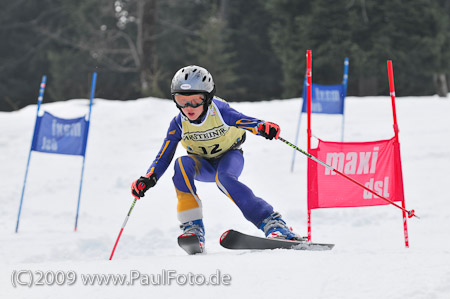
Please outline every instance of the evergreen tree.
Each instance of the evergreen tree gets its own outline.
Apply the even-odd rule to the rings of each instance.
[[[371,95],[377,95],[379,92],[379,85],[386,80],[386,61],[391,55],[392,51],[392,43],[390,35],[394,28],[387,20],[385,13],[385,0],[377,2],[361,1],[348,7],[349,22],[351,29],[351,45],[349,49],[350,54],[349,85],[349,94],[353,93],[360,96]]]
[[[450,76],[450,0],[381,0],[377,1],[321,0],[114,0],[69,0],[11,1],[2,0],[0,14],[0,110],[11,110],[35,103],[40,79],[45,73],[48,77],[45,101],[54,101],[88,96],[90,76],[94,71],[99,73],[96,96],[113,99],[131,99],[142,96],[169,97],[170,79],[178,69],[188,64],[199,64],[211,70],[217,83],[218,94],[229,100],[254,100],[301,96],[305,69],[305,51],[310,48],[313,52],[313,82],[332,85],[341,81],[344,57],[350,58],[348,95],[388,95],[386,60],[393,60],[398,95],[448,94]]]
[[[358,13],[361,8],[356,5],[352,7],[351,21],[352,27],[352,55],[353,59],[352,64],[353,76],[359,80],[359,95],[385,95],[389,93],[386,64],[386,60],[393,60],[397,93],[399,95],[407,95],[411,94],[422,95],[433,93],[433,86],[432,82],[433,70],[437,68],[439,56],[437,54],[440,50],[438,34],[438,19],[435,14],[436,8],[434,1],[420,0],[414,0],[406,2],[399,0],[388,1],[365,2],[365,14]]]
[[[43,38],[34,32],[29,28],[41,19],[49,16],[56,9],[54,8],[44,11],[41,10],[41,5],[46,6],[50,4],[48,0],[44,0],[38,4],[34,1],[16,0],[18,1],[2,1],[0,13],[0,111],[6,111],[18,109],[30,104],[36,103],[37,93],[42,75],[46,72],[47,66],[45,58],[45,50],[52,46],[50,38]]]
[[[348,20],[348,10],[346,6],[347,1],[342,0],[336,1],[317,0],[312,3],[311,9],[311,13],[303,19],[297,19],[296,24],[302,37],[302,46],[299,50],[304,53],[309,49],[313,50],[313,82],[324,84],[338,84],[342,82],[343,67],[344,58],[349,56],[349,50],[351,47],[351,32]]]
[[[230,35],[230,46],[236,54],[233,60],[236,65],[235,69],[235,74],[238,78],[231,91],[230,99],[237,100],[253,101],[277,98],[281,96],[282,89],[281,86],[283,80],[280,63],[273,50],[269,37],[269,28],[273,20],[272,15],[265,8],[265,0],[249,0],[245,1],[233,0],[229,0],[226,12],[226,18]]]
[[[396,69],[396,83],[399,95],[412,94],[422,95],[434,93],[433,82],[432,78],[434,73],[433,69],[437,68],[439,47],[438,42],[438,21],[433,11],[434,2],[425,0],[416,0],[406,3],[400,0],[386,1],[385,10],[386,21],[392,24],[393,31],[389,32],[392,45],[392,50],[391,57]]]
[[[156,45],[156,50],[158,61],[162,71],[159,80],[159,85],[166,97],[170,97],[170,83],[173,76],[177,70],[184,66],[197,63],[194,57],[192,57],[191,40],[199,38],[199,31],[206,26],[207,21],[211,14],[210,1],[180,0],[172,0],[170,1],[160,0],[159,4],[157,30],[159,36],[161,37]]]
[[[282,97],[297,97],[301,95],[303,84],[305,68],[305,52],[302,50],[310,47],[304,43],[305,37],[302,28],[311,10],[311,1],[304,0],[300,1],[292,0],[271,0],[266,2],[266,8],[271,14],[274,20],[269,29],[269,33],[271,41],[275,54],[280,62],[283,76],[282,87]]]
[[[213,76],[217,90],[217,94],[225,98],[229,97],[232,93],[234,83],[237,79],[234,71],[236,64],[234,61],[235,55],[228,43],[229,37],[226,27],[226,20],[219,13],[219,7],[213,4],[210,14],[204,18],[204,25],[197,32],[197,36],[188,41],[188,53],[192,56],[191,61],[195,64],[206,68]]]
[[[433,11],[438,21],[438,28],[436,54],[436,67],[434,71],[433,78],[437,94],[442,97],[447,97],[450,85],[450,41],[450,0],[440,0]]]

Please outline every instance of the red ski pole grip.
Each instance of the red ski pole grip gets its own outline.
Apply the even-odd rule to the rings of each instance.
[[[139,191],[140,190],[142,190],[147,186],[145,184],[141,182],[138,186]]]

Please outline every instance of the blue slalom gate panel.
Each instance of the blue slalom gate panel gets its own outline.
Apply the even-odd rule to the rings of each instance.
[[[48,153],[85,156],[88,131],[89,127],[89,123],[84,116],[79,118],[69,119],[65,119],[57,117],[48,112],[44,112],[44,115],[37,118],[32,144],[31,150]]]
[[[336,114],[344,114],[344,104],[346,93],[346,87],[344,84],[332,85],[322,85],[313,83],[312,86],[311,113]],[[304,87],[303,98],[302,113],[307,113],[306,89]]]
[[[39,117],[39,113],[42,102],[47,81],[47,77],[43,75],[40,87],[36,115],[36,119],[32,141],[28,157],[17,219],[15,232],[18,232],[25,192],[32,151],[57,154],[74,155],[78,155],[83,157],[82,164],[81,175],[76,214],[75,221],[75,232],[77,229],[79,212],[83,179],[86,154],[86,149],[93,101],[95,90],[97,75],[95,71],[92,76],[89,110],[89,114],[78,118],[68,119],[60,118],[55,116],[50,113],[45,111],[43,115]]]

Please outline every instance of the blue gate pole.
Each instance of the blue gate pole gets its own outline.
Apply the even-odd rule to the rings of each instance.
[[[74,232],[75,231],[77,231],[78,220],[80,204],[82,188],[85,164],[86,150],[89,131],[89,128],[91,116],[92,107],[96,84],[97,74],[95,71],[93,74],[91,88],[90,100],[89,111],[87,126],[88,126],[86,136],[85,148],[83,156],[82,167],[80,183],[79,189],[79,193],[77,207]]]
[[[303,102],[302,101],[302,105],[300,105],[300,112],[297,127],[295,140],[295,144],[298,144],[298,140],[300,131],[301,119],[303,104]],[[292,173],[294,169],[295,157],[297,152],[294,148],[291,165],[291,171]],[[303,89],[305,91],[306,89],[306,74],[305,77]],[[305,101],[305,97],[303,97],[303,101],[304,101]],[[304,95],[306,93],[304,92],[303,92]]]
[[[344,133],[345,115],[345,101],[347,92],[348,74],[349,64],[349,60],[346,56],[344,63],[344,72],[343,79],[342,83],[344,87],[343,108],[342,115],[342,125],[341,142],[344,142]]]
[[[35,127],[33,132],[33,136],[32,143],[30,147],[30,149],[27,162],[25,176],[22,191],[17,220],[15,232],[17,233],[18,231],[19,224],[24,195],[28,172],[31,156],[33,141],[36,133],[36,126],[39,112],[41,104],[42,103],[45,89],[47,77],[44,75],[41,82],[40,87],[37,106],[36,118]]]
[[[302,110],[302,106],[300,106],[300,113],[297,126],[295,141],[295,144],[298,144],[299,135],[300,131],[301,121]],[[293,153],[291,167],[291,172],[295,171],[294,170],[295,159],[296,153],[298,151],[294,151]]]

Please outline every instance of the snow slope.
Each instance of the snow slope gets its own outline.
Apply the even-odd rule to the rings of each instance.
[[[180,233],[176,216],[176,195],[171,181],[172,165],[154,188],[136,204],[118,246],[113,261],[107,260],[132,201],[129,191],[130,183],[145,172],[159,150],[171,119],[177,111],[171,101],[150,98],[124,102],[95,99],[87,155],[78,232],[73,232],[81,168],[81,157],[52,155],[33,152],[23,207],[19,233],[14,232],[27,159],[35,118],[35,105],[10,113],[0,112],[0,121],[0,298],[141,298],[364,298],[450,298],[450,199],[446,187],[449,181],[450,153],[450,100],[433,97],[397,98],[397,107],[407,209],[414,209],[421,218],[408,220],[411,249],[404,248],[401,212],[393,206],[314,210],[312,214],[312,241],[335,243],[337,247],[327,252],[311,252],[278,250],[262,252],[229,251],[219,246],[220,233],[231,228],[257,235],[263,234],[245,220],[235,205],[213,184],[198,183],[199,196],[203,200],[207,240],[207,255],[188,256],[176,245],[176,236]],[[244,147],[246,164],[241,180],[252,188],[256,194],[270,202],[299,233],[306,234],[306,157],[297,154],[294,174],[289,171],[293,150],[283,143],[249,135]],[[387,139],[393,136],[390,97],[349,98],[346,104],[345,141],[365,141]],[[231,276],[230,285],[179,285],[174,281],[169,285],[143,285],[138,281],[133,285],[84,285],[81,276],[88,274],[129,274],[136,270],[144,276],[171,272],[183,277],[217,274]],[[255,103],[232,103],[233,107],[246,114],[278,123],[282,129],[281,137],[294,142],[300,99]],[[78,278],[72,285],[32,286],[12,286],[12,273],[29,269],[36,279],[37,271],[74,271]],[[341,116],[312,115],[313,134],[325,140],[340,140]],[[66,102],[44,104],[42,108],[61,117],[77,117],[87,112],[88,100],[71,100]],[[306,116],[303,115],[299,146],[306,149]],[[22,281],[29,281],[29,271],[20,277]],[[180,145],[177,155],[184,154]]]

